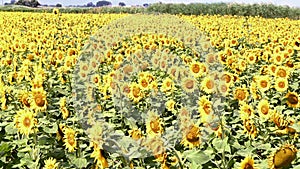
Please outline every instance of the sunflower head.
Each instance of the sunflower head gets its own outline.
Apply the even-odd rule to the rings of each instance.
[[[254,164],[254,159],[250,156],[246,157],[245,157],[243,161],[242,160],[241,165],[239,169],[256,169],[255,165]]]
[[[279,148],[271,157],[270,155],[269,162],[269,167],[273,169],[278,169],[290,166],[291,163],[296,157],[297,150],[294,145],[287,144]]]
[[[286,101],[289,107],[298,108],[300,106],[299,101],[299,97],[297,93],[295,92],[288,92],[286,96],[284,97],[286,97]]]
[[[56,162],[56,159],[53,159],[52,157],[44,161],[45,165],[44,165],[43,169],[57,169],[59,164],[60,163]]]
[[[200,145],[201,141],[200,136],[200,128],[194,124],[193,124],[188,127],[189,128],[184,129],[183,134],[183,138],[181,142],[184,146],[188,146],[190,148],[196,147]]]

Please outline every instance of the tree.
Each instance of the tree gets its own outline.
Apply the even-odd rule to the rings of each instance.
[[[60,3],[56,4],[56,7],[62,7],[62,4],[58,4]]]
[[[112,3],[108,1],[98,1],[96,4],[97,7],[107,6],[112,5]]]
[[[146,3],[142,5],[144,6],[142,7],[148,7],[150,5]]]
[[[19,5],[20,5],[32,7],[36,7],[40,5],[42,5],[36,0],[20,0],[18,1],[14,4]]]
[[[127,5],[123,2],[119,2],[119,6],[123,6],[122,7]]]
[[[89,2],[88,4],[87,2],[87,7],[94,7],[96,6],[92,3],[94,2]]]

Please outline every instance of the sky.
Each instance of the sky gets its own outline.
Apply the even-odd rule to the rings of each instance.
[[[185,3],[185,4],[198,2],[201,3],[207,3],[224,2],[228,3],[232,2],[245,3],[249,4],[254,3],[271,3],[277,5],[287,5],[291,7],[300,7],[300,1],[298,0],[106,0],[112,2],[113,5],[118,5],[119,2],[124,2],[127,6],[136,5],[141,5],[145,3],[155,3],[159,2],[168,3]],[[63,5],[63,6],[74,5],[83,5],[93,1],[94,5],[95,3],[100,0],[37,0],[42,4],[54,5],[58,3],[59,3]],[[5,2],[10,2],[10,0],[1,0]]]

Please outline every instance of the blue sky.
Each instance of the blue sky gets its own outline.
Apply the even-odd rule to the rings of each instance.
[[[186,3],[186,4],[194,2],[206,3],[221,2],[229,2],[248,3],[271,3],[277,5],[287,5],[293,7],[300,7],[300,1],[298,0],[137,0],[107,0],[111,2],[112,2],[113,5],[118,5],[119,2],[123,2],[127,5],[141,5],[145,3],[155,3],[160,1],[164,3]],[[91,2],[95,3],[100,0],[40,0],[38,1],[42,4],[48,4],[53,5],[59,3],[65,6],[71,5],[81,5],[89,3],[87,2]],[[5,2],[10,2],[10,0],[2,0]]]

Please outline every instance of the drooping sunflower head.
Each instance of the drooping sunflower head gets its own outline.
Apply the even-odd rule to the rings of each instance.
[[[300,107],[299,100],[299,98],[298,93],[294,92],[288,92],[285,97],[286,99],[286,101],[289,107],[297,108]]]
[[[146,126],[147,134],[151,137],[158,136],[156,135],[161,135],[163,132],[163,123],[161,119],[155,112],[151,111],[149,111],[148,116],[147,123],[146,121]]]
[[[277,150],[276,151],[274,154],[269,157],[269,161],[268,162],[269,168],[274,169],[279,169],[290,166],[290,165],[295,158],[296,158],[297,150],[295,146],[294,145],[286,144],[285,144]]]
[[[243,120],[244,129],[244,133],[245,131],[251,138],[255,138],[256,137],[258,132],[256,127],[253,121],[249,119],[245,119],[247,120]]]
[[[212,118],[213,117],[212,110],[212,105],[211,100],[210,102],[206,96],[202,96],[199,100],[198,102],[199,108],[198,106],[198,110],[200,114],[201,122],[204,123],[208,122],[209,118]]]
[[[30,108],[30,93],[26,91],[21,91],[19,95],[20,102],[25,106],[28,108]]]
[[[192,148],[194,147],[198,147],[200,144],[201,142],[200,135],[201,137],[200,132],[200,128],[194,124],[191,124],[189,127],[183,130],[183,137],[181,143],[183,145],[186,147]]]

